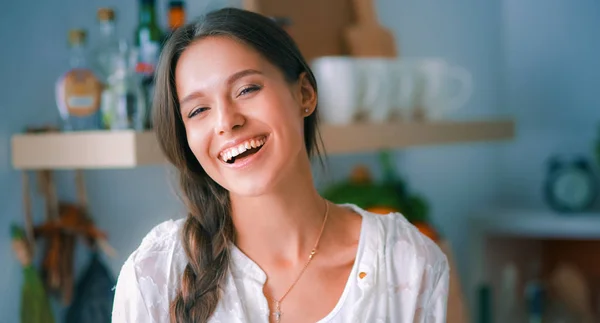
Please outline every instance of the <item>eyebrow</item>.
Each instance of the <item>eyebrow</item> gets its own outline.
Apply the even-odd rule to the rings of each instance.
[[[247,69],[235,73],[229,76],[226,81],[226,84],[229,85],[240,79],[249,75],[259,74],[262,75],[263,73],[257,70],[251,69]],[[198,91],[195,91],[186,96],[179,102],[180,106],[182,106],[188,102],[200,96],[202,96],[202,92]]]

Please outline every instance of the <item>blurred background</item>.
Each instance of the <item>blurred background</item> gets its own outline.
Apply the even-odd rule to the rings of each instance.
[[[377,0],[237,1],[215,0],[176,1],[158,0],[23,0],[4,3],[0,16],[0,38],[3,43],[0,66],[0,322],[109,322],[99,314],[92,320],[82,319],[96,310],[110,308],[113,285],[122,264],[151,228],[163,221],[184,216],[172,172],[158,157],[147,115],[151,95],[153,66],[161,45],[174,28],[209,11],[226,6],[244,7],[272,17],[297,41],[319,80],[319,101],[328,156],[324,170],[315,162],[315,180],[320,190],[334,202],[353,203],[376,212],[399,211],[441,246],[451,259],[452,276],[449,322],[600,322],[600,204],[598,200],[600,137],[599,55],[600,3],[592,0],[458,0],[452,1]]]

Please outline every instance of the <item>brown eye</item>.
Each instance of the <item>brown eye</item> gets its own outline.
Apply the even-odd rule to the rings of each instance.
[[[241,96],[246,95],[253,92],[260,90],[260,87],[255,85],[251,85],[253,86],[248,86],[242,89],[238,95],[238,97]]]
[[[189,113],[188,118],[191,118],[209,109],[206,107],[200,107],[193,110]]]

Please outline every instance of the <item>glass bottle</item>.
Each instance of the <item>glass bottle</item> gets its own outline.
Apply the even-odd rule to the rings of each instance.
[[[154,74],[160,53],[163,37],[163,33],[157,23],[155,4],[155,0],[140,0],[139,16],[139,20],[134,39],[138,54],[138,60],[136,66],[136,72],[139,74],[145,94],[147,104],[149,108],[152,103],[153,92],[154,88]],[[152,128],[149,117],[145,122],[147,128]],[[151,115],[151,112],[146,115]]]
[[[132,53],[124,40],[119,43],[119,52],[113,57],[112,64],[112,70],[107,80],[105,88],[102,95],[102,120],[105,128],[113,130],[119,130],[132,129],[140,131],[144,130],[147,111],[147,107],[145,94],[138,76],[135,72],[135,67],[131,62],[131,57]]]
[[[56,86],[56,100],[60,115],[63,122],[62,127],[64,131],[91,130],[101,129],[100,104],[102,89],[102,85],[100,81],[89,65],[87,54],[86,42],[87,34],[85,30],[81,29],[74,29],[69,31],[69,44],[70,48],[69,59],[69,70],[62,75],[57,81]]]
[[[99,38],[93,52],[95,65],[102,82],[106,83],[108,78],[114,67],[114,61],[119,54],[119,40],[116,33],[115,18],[115,11],[110,8],[100,8],[97,13],[97,17],[99,24]]]
[[[547,296],[547,292],[545,287],[541,281],[536,278],[533,278],[526,282],[525,287],[525,297],[527,305],[527,323],[543,323],[543,316],[544,308],[546,304]]]
[[[492,292],[490,285],[484,284],[478,287],[478,305],[477,318],[476,323],[493,323],[492,316],[493,318],[492,307],[493,307]]]
[[[571,310],[565,303],[558,299],[549,298],[543,314],[543,323],[582,323],[587,321],[573,312]]]
[[[498,299],[499,305],[498,314],[499,322],[526,323],[526,317],[521,302],[522,298],[519,295],[518,289],[519,273],[517,266],[513,263],[508,263],[503,268],[501,274],[501,282]]]
[[[186,17],[185,12],[185,6],[184,1],[178,0],[170,0],[169,5],[168,18],[169,32],[172,32],[183,25],[185,22]]]

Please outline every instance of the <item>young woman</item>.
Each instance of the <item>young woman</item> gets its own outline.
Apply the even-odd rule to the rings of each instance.
[[[237,9],[223,9],[208,14],[201,21],[179,28],[166,43],[157,72],[154,108],[154,126],[162,150],[179,172],[182,195],[189,213],[186,219],[162,223],[152,230],[124,264],[119,276],[114,304],[113,322],[342,322],[443,323],[445,319],[449,269],[446,258],[433,242],[422,235],[401,214],[377,215],[369,213],[352,204],[335,205],[322,198],[314,187],[309,157],[318,154],[317,103],[317,86],[314,76],[291,38],[271,20],[258,14]]]

